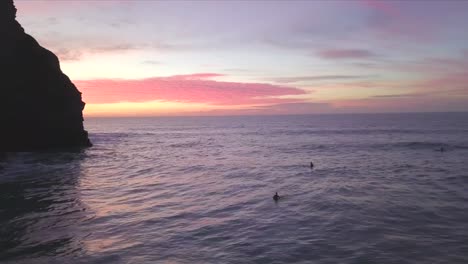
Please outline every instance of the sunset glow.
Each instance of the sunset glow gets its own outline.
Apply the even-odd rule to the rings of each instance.
[[[62,70],[71,78],[81,92],[86,103],[85,116],[209,115],[341,113],[345,112],[468,111],[468,36],[464,27],[468,22],[468,1],[388,1],[378,0],[334,1],[223,1],[41,1],[17,0],[18,18],[25,30],[60,58]]]

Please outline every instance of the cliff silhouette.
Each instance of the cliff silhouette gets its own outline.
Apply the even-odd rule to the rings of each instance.
[[[87,133],[84,129],[82,112],[85,105],[77,88],[61,70],[57,56],[50,51],[40,46],[36,40],[25,32],[21,25],[16,20],[16,9],[12,0],[0,0],[0,7],[0,112],[0,152],[32,151],[65,148],[86,147],[91,146]]]

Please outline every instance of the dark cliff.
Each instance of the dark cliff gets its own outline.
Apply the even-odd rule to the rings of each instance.
[[[0,0],[0,34],[1,38],[0,45],[0,152],[45,150],[49,149],[83,147],[91,146],[87,133],[84,129],[82,112],[85,104],[81,98],[81,94],[67,76],[61,72],[58,57],[48,50],[40,46],[34,38],[26,34],[21,26],[16,20],[16,9],[12,0]]]

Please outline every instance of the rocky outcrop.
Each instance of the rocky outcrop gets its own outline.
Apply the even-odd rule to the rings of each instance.
[[[16,9],[12,0],[0,0],[0,141],[0,152],[29,151],[92,146],[84,129],[82,112],[85,104],[81,98],[81,94],[67,76],[61,72],[58,57],[48,50],[40,46],[34,38],[26,34],[21,26],[16,20]]]

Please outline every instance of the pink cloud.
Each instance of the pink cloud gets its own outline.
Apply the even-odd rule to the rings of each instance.
[[[176,75],[168,77],[164,77],[164,78],[169,79],[188,80],[205,79],[210,79],[224,76],[223,74],[211,73],[195,73],[197,74],[178,75]]]
[[[369,23],[373,32],[379,39],[393,40],[396,38],[407,40],[422,42],[430,41],[434,41],[434,31],[433,29],[437,27],[437,24],[432,23],[433,21],[425,16],[419,16],[407,11],[409,7],[405,4],[411,5],[411,1],[407,3],[403,2],[378,0],[362,0],[357,2],[366,9],[372,12],[373,15],[368,18],[370,18]]]
[[[219,109],[205,112],[204,114],[209,115],[219,116],[224,115],[292,115],[290,114],[297,115],[309,114],[324,113],[331,113],[337,110],[333,108],[327,103],[301,102],[297,102],[295,103],[283,103],[257,107],[253,107],[246,109]],[[194,115],[198,115],[195,112]]]
[[[449,96],[468,95],[468,71],[463,72],[446,74],[439,77],[429,78],[425,80],[422,80],[413,84],[413,87],[420,91],[429,92],[432,94],[446,97]]]
[[[75,12],[80,9],[85,9],[97,7],[101,8],[105,8],[119,4],[127,6],[127,7],[133,5],[132,1],[110,1],[90,0],[86,1],[76,0],[58,1],[38,0],[33,1],[15,1],[15,5],[18,9],[18,13],[20,16],[25,15],[30,15],[45,14],[53,12],[63,11],[70,12]]]
[[[323,50],[318,52],[318,54],[321,58],[330,59],[351,59],[368,58],[373,57],[376,55],[372,52],[367,50],[359,49],[329,49],[327,50]]]
[[[426,79],[431,79],[438,78],[441,76],[445,76],[459,74],[463,75],[463,74],[467,73],[468,65],[468,55],[461,52],[455,57],[429,57],[420,59],[394,60],[373,61],[372,63],[355,63],[354,65],[366,69],[364,70],[373,69],[382,70],[390,72],[395,72],[410,73],[415,76],[427,76]]]
[[[84,80],[74,81],[77,86],[82,92],[85,101],[92,104],[103,103],[128,102],[144,102],[157,100],[175,102],[198,103],[203,103],[215,105],[251,105],[287,103],[298,102],[303,101],[298,99],[286,99],[276,98],[282,96],[301,95],[308,94],[303,90],[293,87],[275,85],[264,83],[252,83],[226,82],[210,80],[210,78],[218,77],[223,75],[211,73],[201,73],[203,74],[183,75],[164,77],[158,77],[135,80],[116,79]]]
[[[458,72],[466,72],[468,68],[468,56],[458,58],[428,58],[420,61],[419,66],[421,71],[432,72],[449,72],[453,73]]]
[[[371,8],[384,13],[391,16],[396,16],[400,15],[400,11],[388,2],[383,1],[379,0],[361,0],[360,3],[369,8]]]

